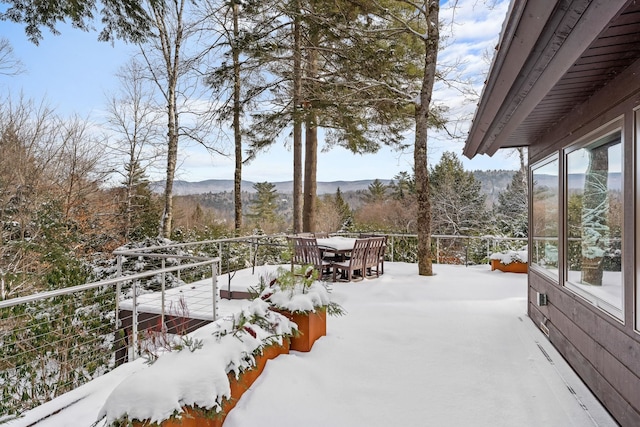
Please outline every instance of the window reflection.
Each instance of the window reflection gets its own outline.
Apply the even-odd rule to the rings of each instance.
[[[606,310],[609,306],[622,311],[622,274],[621,261],[622,239],[622,153],[621,132],[617,131],[598,140],[592,144],[567,154],[567,198],[566,202],[567,216],[567,282],[576,286],[576,290],[594,297],[592,301]]]

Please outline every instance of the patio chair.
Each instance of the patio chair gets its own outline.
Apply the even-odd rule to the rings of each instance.
[[[291,238],[293,244],[292,263],[291,267],[293,272],[294,264],[301,265],[311,265],[319,272],[320,278],[331,271],[331,262],[323,260],[316,238],[298,237]]]
[[[364,238],[368,238],[377,237],[383,239],[383,245],[379,248],[378,259],[378,263],[375,268],[376,268],[376,272],[377,276],[384,274],[384,264],[387,242],[387,235],[375,234],[361,234],[360,237]]]
[[[374,278],[374,272],[376,278],[383,274],[383,267],[385,246],[385,236],[373,237],[369,238],[369,246],[365,260],[365,271],[366,277]],[[382,272],[381,269],[381,264],[382,266]]]
[[[348,260],[340,262],[334,262],[332,267],[333,269],[333,280],[335,283],[338,270],[339,270],[346,274],[347,281],[352,281],[353,276],[355,271],[360,271],[361,280],[363,280],[366,269],[365,264],[367,253],[369,246],[370,239],[357,239],[351,252],[351,256]]]

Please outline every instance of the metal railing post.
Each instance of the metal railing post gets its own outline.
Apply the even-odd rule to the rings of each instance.
[[[116,334],[120,326],[120,308],[119,310],[120,305],[121,283],[120,281],[116,283],[115,300],[115,326]],[[116,277],[122,277],[122,255],[118,255],[116,259]]]
[[[470,239],[468,238],[466,239],[465,248],[465,267],[468,267],[468,262],[469,264],[468,258],[468,254]]]
[[[253,249],[254,241],[255,241],[253,238],[249,240],[249,258],[253,264]]]
[[[391,262],[394,262],[395,256],[394,258],[395,246],[394,236],[391,236]]]
[[[165,332],[165,299],[166,279],[166,274],[164,271],[166,262],[164,257],[161,261],[161,267],[163,271],[161,275],[161,330]]]
[[[217,286],[217,276],[215,271],[216,269],[216,265],[212,265],[211,267],[212,273],[212,294],[213,298],[212,313],[213,323],[217,320],[218,297]]]
[[[137,296],[137,286],[138,280],[133,280],[132,287],[132,349],[130,355],[130,362],[136,360],[138,356],[138,319]]]

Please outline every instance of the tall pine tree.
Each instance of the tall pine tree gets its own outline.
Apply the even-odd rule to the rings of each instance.
[[[464,170],[462,163],[453,152],[444,152],[439,163],[430,170],[431,182],[431,191],[432,229],[434,234],[453,235],[472,235],[480,233],[485,229],[488,221],[488,215],[486,205],[486,197],[481,191],[481,183],[477,181],[472,173]]]
[[[275,184],[267,182],[254,183],[253,188],[257,191],[256,196],[250,201],[250,211],[248,216],[260,230],[271,232],[274,224],[280,222],[280,219],[277,214],[277,204],[278,196]]]
[[[527,237],[528,233],[528,188],[525,175],[522,170],[518,170],[514,175],[511,182],[504,191],[499,194],[498,198],[498,202],[494,209],[495,213],[496,226],[501,234],[510,237]]]

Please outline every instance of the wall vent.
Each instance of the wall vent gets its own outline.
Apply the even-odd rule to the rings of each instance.
[[[548,299],[547,294],[537,292],[537,305],[540,306],[544,306],[548,305]]]

